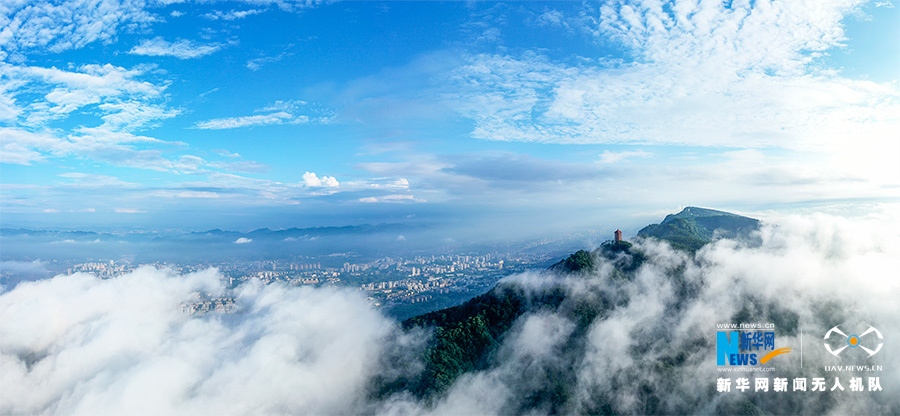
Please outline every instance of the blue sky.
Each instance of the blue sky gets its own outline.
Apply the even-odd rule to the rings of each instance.
[[[0,4],[0,223],[5,227],[182,229],[240,229],[414,221],[490,226],[486,230],[635,226],[689,204],[747,212],[896,202],[900,194],[900,173],[895,163],[900,151],[900,9],[890,1],[771,2],[765,1],[456,2],[200,1],[19,1]]]

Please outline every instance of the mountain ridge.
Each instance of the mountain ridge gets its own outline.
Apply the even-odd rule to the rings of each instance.
[[[525,317],[550,313],[572,322],[574,327],[562,347],[563,356],[576,357],[584,354],[587,343],[586,337],[594,323],[607,318],[617,309],[628,304],[631,293],[627,288],[636,279],[642,264],[653,259],[628,241],[608,241],[592,251],[579,250],[540,273],[546,277],[539,289],[525,288],[513,281],[502,281],[488,292],[459,305],[410,318],[400,324],[405,329],[430,328],[435,332],[432,341],[421,354],[424,369],[420,376],[390,382],[382,381],[376,389],[379,396],[385,397],[400,390],[406,390],[423,399],[430,400],[446,391],[458,378],[467,373],[495,368],[503,343]],[[729,237],[744,238],[759,226],[758,220],[721,211],[689,206],[677,214],[668,214],[660,224],[654,224],[661,230],[645,227],[638,237],[661,239],[690,254],[715,239]],[[519,393],[524,395],[519,405],[502,411],[515,414],[540,407],[550,414],[570,413],[577,378],[563,367],[543,369],[546,382]],[[666,271],[667,276],[678,301],[669,307],[680,309],[700,292],[702,283],[687,278],[682,265]],[[590,296],[576,296],[571,293],[571,279],[597,279],[597,272],[608,276],[608,291],[601,291]],[[667,393],[644,386],[640,395],[645,403],[642,413],[653,414],[664,410],[657,397]],[[671,377],[671,370],[686,364],[687,356],[681,352],[663,358],[661,365],[653,368],[664,377]],[[615,409],[604,398],[597,398],[598,402],[590,409],[592,413],[615,413]],[[721,410],[730,413],[759,410],[723,406]],[[704,347],[706,342],[702,337],[693,341]],[[600,273],[600,265],[612,265],[611,269],[604,267]]]
[[[675,248],[695,252],[705,245],[719,238],[727,238],[743,240],[749,239],[752,232],[757,230],[761,224],[759,220],[723,211],[690,206],[675,214],[669,214],[658,224],[651,224],[643,228],[638,232],[637,237],[650,237],[667,241]]]

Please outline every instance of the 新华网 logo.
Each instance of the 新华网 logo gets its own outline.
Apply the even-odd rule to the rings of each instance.
[[[775,348],[775,331],[718,331],[716,340],[717,360],[717,365],[727,365],[740,366],[764,364],[778,355],[791,352],[791,348]]]
[[[825,340],[824,345],[827,351],[836,357],[847,348],[854,348],[858,347],[867,352],[870,358],[879,352],[883,345],[883,337],[880,331],[870,325],[866,331],[859,335],[852,334],[848,335],[841,331],[838,326],[831,328],[825,335],[823,339]],[[870,334],[875,334],[880,342],[872,349],[862,346],[863,338]],[[829,339],[833,334],[837,334],[842,337],[843,345],[838,348],[834,349],[829,345]],[[869,337],[865,340],[867,341],[873,337]]]

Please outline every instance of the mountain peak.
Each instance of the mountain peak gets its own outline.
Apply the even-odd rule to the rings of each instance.
[[[739,215],[723,211],[700,207],[688,206],[678,213],[668,215],[666,218],[672,217],[677,218],[701,218],[719,216],[741,217]]]
[[[690,206],[685,208],[680,213],[667,215],[661,223],[649,225],[639,231],[638,236],[645,237],[652,237],[667,241],[675,247],[694,252],[717,237],[736,238],[747,238],[751,232],[757,230],[760,222],[755,219],[727,212]]]

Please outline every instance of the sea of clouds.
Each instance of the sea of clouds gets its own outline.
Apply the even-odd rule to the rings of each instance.
[[[900,342],[895,341],[900,333],[900,224],[893,215],[873,215],[852,219],[822,215],[771,217],[751,244],[722,239],[700,250],[694,258],[654,241],[635,242],[650,258],[631,280],[616,279],[612,261],[602,261],[590,277],[558,276],[539,271],[510,276],[505,282],[527,291],[562,286],[569,302],[603,300],[614,306],[579,333],[571,311],[545,309],[521,316],[505,336],[489,368],[461,375],[447,392],[424,400],[404,391],[378,396],[372,393],[373,380],[413,376],[423,369],[421,354],[432,334],[426,330],[406,332],[368,303],[362,293],[348,289],[296,287],[250,283],[237,289],[235,311],[192,316],[182,308],[200,293],[221,294],[225,291],[217,269],[182,275],[167,269],[145,268],[106,281],[87,274],[61,275],[0,289],[0,414],[162,415],[235,414],[461,414],[548,413],[549,407],[529,407],[523,398],[563,375],[573,387],[563,412],[582,413],[603,407],[615,413],[645,413],[651,400],[656,411],[667,413],[715,413],[724,404],[747,400],[772,413],[893,414],[900,412]],[[839,375],[846,390],[849,375],[880,376],[882,392],[716,393],[715,336],[716,324],[730,322],[744,308],[752,319],[767,320],[781,316],[795,317],[804,334],[803,368],[799,366],[800,333],[779,335],[778,346],[794,346],[794,352],[774,359],[778,370],[766,377],[826,377],[829,389]],[[832,358],[821,345],[825,332],[836,324],[876,326],[885,336],[883,350],[875,357]],[[824,364],[882,364],[883,373],[823,373]],[[675,353],[682,353],[674,370],[660,369]],[[681,281],[671,278],[677,269]]]

